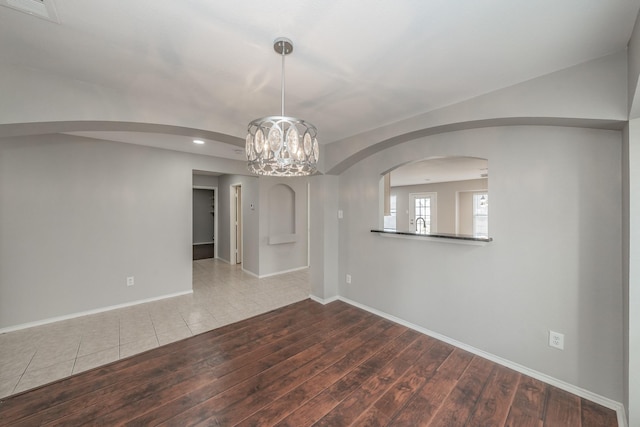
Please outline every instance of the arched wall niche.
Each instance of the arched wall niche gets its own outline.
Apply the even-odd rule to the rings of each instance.
[[[279,244],[296,242],[296,222],[295,224],[296,210],[295,191],[289,186],[285,184],[279,183],[270,188],[268,193],[269,203],[269,244]]]

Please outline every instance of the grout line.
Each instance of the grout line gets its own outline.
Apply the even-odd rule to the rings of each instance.
[[[74,359],[74,363],[72,367],[71,374],[73,374],[77,362],[79,351],[79,349],[81,345],[82,341],[82,335],[78,344],[78,349],[77,347],[76,354]]]
[[[154,323],[153,318],[148,311],[147,313],[149,316],[152,326],[153,327],[156,340],[156,342],[158,346],[160,345],[159,342],[158,333]]]
[[[38,351],[36,347],[36,351],[34,351],[34,352],[22,374],[21,374],[19,379],[13,388],[12,392],[11,394],[15,393],[15,391],[20,383],[21,383],[22,379],[26,373],[34,358]]]

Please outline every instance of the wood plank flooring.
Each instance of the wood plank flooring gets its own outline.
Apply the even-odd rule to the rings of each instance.
[[[269,426],[500,426],[599,426],[618,426],[615,412],[402,326],[341,302],[335,302],[324,306],[308,300],[174,343],[73,376],[0,401],[0,426],[64,425]]]

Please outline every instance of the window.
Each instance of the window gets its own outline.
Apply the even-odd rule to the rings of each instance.
[[[384,217],[384,229],[386,230],[395,231],[397,227],[396,217],[397,210],[396,195],[390,195],[390,215]]]
[[[488,192],[479,192],[473,194],[473,237],[481,237],[488,238]]]

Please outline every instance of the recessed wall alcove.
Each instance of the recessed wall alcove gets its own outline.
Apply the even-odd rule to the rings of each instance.
[[[285,184],[277,184],[270,188],[268,193],[269,203],[268,217],[269,221],[269,245],[291,243],[296,241],[296,228],[295,219],[296,215],[295,208],[295,192],[292,188]]]

